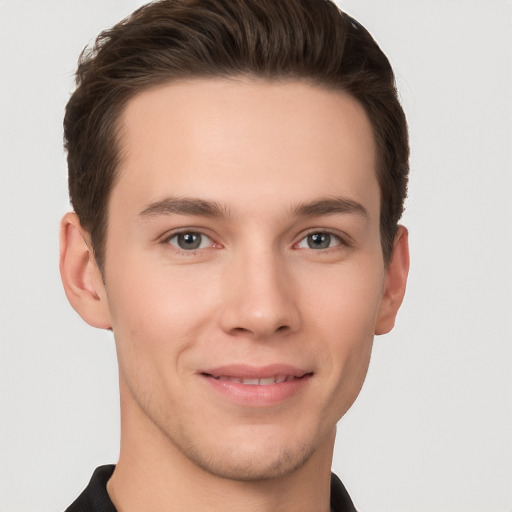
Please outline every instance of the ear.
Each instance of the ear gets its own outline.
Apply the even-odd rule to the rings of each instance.
[[[93,253],[88,232],[83,229],[76,213],[70,212],[62,218],[60,230],[60,272],[66,295],[71,305],[86,322],[95,327],[106,329],[111,329],[111,324],[106,292],[102,277]]]
[[[375,334],[379,335],[388,333],[394,326],[397,313],[404,297],[409,267],[409,259],[408,230],[403,226],[399,226],[394,242],[391,258],[387,265],[384,286],[384,290],[377,318],[375,330]]]

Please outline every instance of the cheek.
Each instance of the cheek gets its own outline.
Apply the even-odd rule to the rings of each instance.
[[[337,420],[343,416],[353,404],[360,392],[362,387],[368,370],[373,342],[373,335],[370,335],[353,350],[344,354],[345,361],[342,370],[338,375],[336,386],[333,392],[331,403],[338,403]],[[328,407],[325,413],[329,415],[330,411]]]
[[[316,334],[322,333],[323,343],[319,342],[316,346],[311,346],[311,350],[321,350],[320,367],[325,369],[322,385],[328,389],[332,402],[338,404],[337,414],[340,418],[351,405],[359,393],[368,369],[373,342],[375,325],[382,294],[383,273],[377,265],[365,265],[365,266],[340,269],[332,274],[328,281],[329,285],[322,294],[316,293],[310,297],[308,309],[313,328],[310,335],[314,340]],[[324,414],[333,414],[333,411],[327,408]]]
[[[309,272],[308,279],[303,281],[301,295],[305,303],[303,309],[306,314],[320,326],[332,333],[333,338],[343,339],[347,349],[361,340],[372,338],[383,291],[384,270],[371,254],[357,263],[329,268],[320,268],[314,272]]]
[[[124,267],[136,268],[138,272],[123,272],[123,265],[119,264],[109,277],[107,286],[113,329],[116,341],[120,366],[140,367],[146,364],[154,369],[160,368],[165,372],[164,366],[179,366],[180,357],[196,342],[213,316],[216,286],[205,286],[199,272],[192,272],[188,269],[164,268],[153,268],[134,262]]]
[[[319,386],[325,389],[326,395],[322,415],[336,422],[343,416],[352,405],[357,397],[363,384],[368,370],[374,338],[374,321],[376,308],[375,304],[357,308],[353,307],[353,302],[349,301],[350,308],[343,309],[345,300],[339,302],[339,309],[331,309],[330,331],[325,334],[327,341],[324,346],[319,363],[319,367],[324,370],[319,373],[322,378]]]

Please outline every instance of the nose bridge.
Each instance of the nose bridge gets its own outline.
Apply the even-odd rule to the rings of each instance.
[[[289,274],[284,256],[270,246],[260,247],[256,250],[240,250],[235,253],[226,269],[225,281],[227,290],[222,313],[222,326],[225,331],[234,334],[241,334],[259,338],[265,338],[277,332],[287,332],[294,331],[300,326],[300,315],[295,301],[293,280]]]

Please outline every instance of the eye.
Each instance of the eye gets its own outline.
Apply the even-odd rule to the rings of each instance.
[[[201,233],[190,231],[192,232],[183,232],[177,233],[173,235],[167,239],[167,243],[180,249],[186,251],[191,251],[205,248],[213,246],[213,241],[207,236]]]
[[[314,232],[309,234],[300,241],[297,246],[299,248],[304,248],[320,250],[325,249],[331,248],[342,244],[342,240],[339,236],[332,233],[326,232]]]

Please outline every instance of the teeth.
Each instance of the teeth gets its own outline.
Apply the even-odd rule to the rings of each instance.
[[[229,381],[239,383],[241,383],[241,379],[239,378],[224,376],[220,376],[215,378],[219,379],[217,380]]]
[[[242,379],[242,383],[246,385],[258,385],[259,383],[259,379],[255,378],[256,379],[251,378],[249,379]]]
[[[235,377],[223,376],[215,377],[219,380],[228,381],[236,383],[241,383],[245,385],[270,385],[278,383],[288,382],[296,378],[293,376],[279,375],[271,377],[263,378],[241,378]]]

